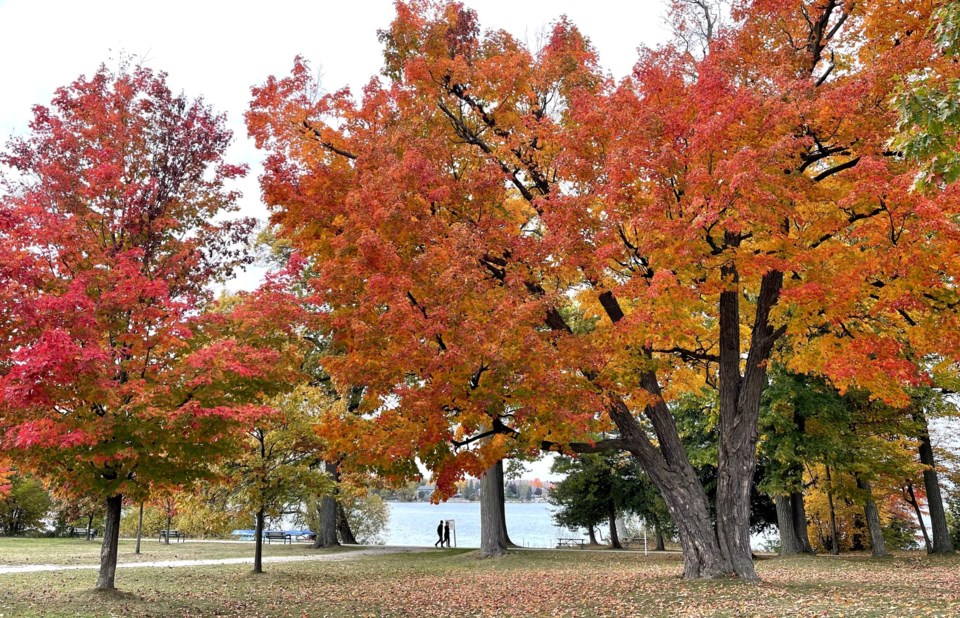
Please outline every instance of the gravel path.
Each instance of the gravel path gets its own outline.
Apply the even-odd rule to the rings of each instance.
[[[370,547],[359,550],[326,554],[299,556],[263,557],[263,563],[279,563],[313,561],[344,561],[366,556],[425,551],[434,551],[428,548],[421,548],[392,546],[390,547]],[[117,564],[117,569],[134,568],[173,568],[218,565],[253,564],[253,556],[237,558],[182,560],[122,563]],[[100,564],[73,565],[39,564],[40,565],[6,566],[0,566],[0,575],[52,571],[83,570],[98,570]]]

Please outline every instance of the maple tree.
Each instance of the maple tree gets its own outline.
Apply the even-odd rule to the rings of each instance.
[[[842,391],[854,385],[891,402],[906,403],[905,387],[928,379],[921,359],[935,354],[954,359],[960,349],[955,304],[957,194],[952,183],[925,193],[912,190],[918,166],[888,145],[897,132],[898,116],[889,103],[907,75],[931,68],[951,76],[958,68],[937,49],[929,28],[936,2],[857,3],[841,0],[745,0],[734,3],[729,24],[704,29],[703,53],[692,53],[685,41],[642,52],[632,76],[617,85],[604,75],[589,44],[568,20],[558,20],[541,50],[530,50],[503,30],[481,33],[476,14],[456,3],[399,2],[394,23],[384,33],[384,79],[371,79],[358,100],[345,90],[321,96],[307,64],[299,59],[291,75],[256,88],[247,128],[269,154],[261,187],[282,235],[315,262],[312,290],[339,354],[324,365],[341,384],[364,384],[363,416],[347,421],[368,455],[389,463],[421,458],[445,489],[465,472],[478,473],[505,455],[580,442],[579,449],[621,448],[633,454],[662,493],[683,546],[685,577],[755,576],[749,544],[749,498],[756,463],[757,423],[768,363],[777,357],[791,370],[827,375]],[[675,401],[706,386],[717,389],[719,412],[716,526],[676,425]],[[613,429],[615,437],[591,442],[591,432]]]
[[[245,261],[243,243],[252,227],[252,221],[221,216],[236,209],[237,193],[227,187],[246,170],[223,159],[231,137],[223,118],[201,101],[170,92],[165,74],[124,62],[116,72],[105,67],[56,91],[50,107],[35,106],[28,135],[10,141],[0,160],[7,167],[0,204],[0,234],[6,257],[2,272],[0,323],[4,336],[0,357],[0,450],[53,482],[59,493],[105,501],[107,511],[97,588],[114,589],[119,518],[124,496],[141,501],[152,486],[176,486],[209,473],[209,464],[232,446],[236,430],[267,411],[254,398],[279,378],[272,370],[279,351],[255,347],[219,331],[225,317],[203,312],[212,300],[208,285],[228,276]]]

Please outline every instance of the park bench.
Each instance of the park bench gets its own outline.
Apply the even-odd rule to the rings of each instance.
[[[70,527],[68,531],[68,537],[84,538],[88,538],[88,534],[91,539],[97,537],[98,529],[93,529],[91,530],[87,528],[74,528]]]
[[[629,537],[621,541],[621,544],[625,547],[629,547],[633,545],[639,545],[644,543],[644,537],[633,536],[635,537]]]
[[[583,549],[585,545],[585,539],[581,538],[558,538],[557,548],[570,547],[578,547],[581,549]]]
[[[292,535],[286,532],[282,531],[264,531],[264,537],[268,542],[269,545],[273,540],[281,540],[285,544],[288,542],[292,544]]]
[[[185,541],[187,535],[186,534],[176,530],[161,530],[159,534],[159,542],[162,542],[166,539],[173,539],[179,542]]]

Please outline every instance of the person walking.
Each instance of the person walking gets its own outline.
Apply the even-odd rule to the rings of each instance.
[[[444,522],[443,531],[443,540],[445,544],[449,549],[450,545],[450,532],[449,521]],[[444,546],[442,542],[441,547]]]
[[[438,540],[435,544],[435,547],[439,546],[442,547],[444,542],[444,521],[440,519],[440,522],[437,528]]]

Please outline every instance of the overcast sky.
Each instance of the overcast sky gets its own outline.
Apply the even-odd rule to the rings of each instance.
[[[251,86],[262,83],[269,75],[287,75],[297,54],[305,56],[321,74],[323,88],[332,91],[349,85],[356,93],[381,67],[381,50],[376,31],[388,26],[393,16],[393,0],[313,1],[274,0],[268,3],[209,0],[147,2],[136,0],[0,0],[0,85],[0,137],[4,143],[10,135],[25,133],[33,104],[49,104],[53,91],[84,74],[93,74],[101,62],[115,66],[121,52],[145,59],[148,66],[168,72],[171,86],[193,97],[202,96],[218,111],[226,113],[235,137],[230,160],[251,164],[251,174],[242,184],[244,212],[263,218],[267,214],[260,203],[257,181],[260,157],[247,136],[241,118],[249,103]],[[636,59],[639,44],[656,45],[668,36],[664,21],[664,0],[635,0],[631,2],[608,0],[469,0],[465,3],[478,11],[483,29],[502,28],[531,43],[560,15],[566,14],[592,41],[599,52],[603,66],[618,78],[627,75]],[[260,273],[252,272],[240,277],[231,287],[249,288],[255,285]]]
[[[260,156],[248,138],[241,118],[249,103],[251,86],[262,83],[269,75],[287,75],[297,54],[305,56],[321,74],[323,88],[331,91],[349,85],[355,93],[381,68],[381,54],[376,30],[388,27],[393,15],[393,0],[233,2],[207,0],[147,2],[138,0],[0,0],[0,137],[3,143],[12,135],[25,134],[34,104],[48,105],[56,88],[95,72],[101,63],[115,66],[122,52],[145,59],[148,66],[168,72],[170,85],[192,97],[203,96],[218,112],[225,112],[235,136],[229,159],[250,164],[251,174],[242,184],[244,213],[265,218],[257,184]],[[593,41],[604,67],[617,79],[628,74],[635,61],[639,44],[654,45],[665,40],[664,0],[579,0],[467,0],[466,4],[478,11],[483,29],[504,29],[531,44],[558,17],[565,14]],[[255,270],[240,276],[230,287],[248,289],[256,285],[261,273]],[[535,466],[531,474],[547,478],[545,465]]]

